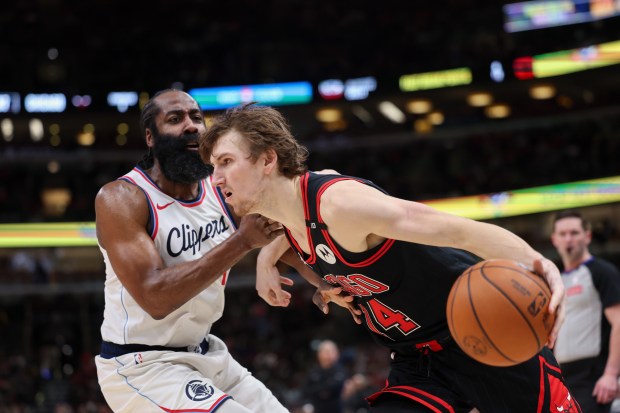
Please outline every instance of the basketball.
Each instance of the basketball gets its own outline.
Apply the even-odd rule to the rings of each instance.
[[[555,319],[548,311],[551,293],[544,279],[517,262],[504,259],[493,259],[479,262],[469,268],[457,279],[450,292],[447,303],[447,319],[450,331],[454,339],[464,352],[479,362],[494,366],[509,366],[518,364],[535,356],[544,347]]]

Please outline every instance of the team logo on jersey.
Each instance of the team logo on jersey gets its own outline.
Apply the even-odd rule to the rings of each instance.
[[[316,253],[318,257],[329,264],[335,264],[336,262],[336,258],[334,254],[326,245],[322,244],[318,244],[315,248]]]
[[[214,388],[207,383],[200,380],[193,380],[188,383],[186,387],[185,392],[188,398],[193,401],[202,401],[207,399],[211,397],[214,393]]]
[[[167,236],[167,240],[166,244],[167,252],[171,257],[176,257],[189,250],[192,255],[196,255],[201,249],[203,243],[212,238],[229,230],[230,228],[222,214],[219,219],[213,219],[197,229],[186,223],[181,223],[179,226],[171,228]]]

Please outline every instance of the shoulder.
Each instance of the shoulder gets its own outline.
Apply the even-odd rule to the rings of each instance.
[[[120,179],[106,183],[100,188],[95,199],[95,206],[98,213],[101,213],[108,209],[113,209],[118,212],[123,210],[130,211],[145,211],[147,204],[146,196],[139,186],[125,180]]]
[[[593,273],[599,273],[604,276],[620,277],[620,272],[616,266],[612,263],[606,260],[601,258],[596,257],[585,264],[590,268]]]
[[[139,187],[139,186],[135,184],[122,179],[119,179],[112,181],[105,184],[100,188],[96,196],[97,201],[102,200],[115,199],[121,197],[131,197],[135,194],[143,192]]]

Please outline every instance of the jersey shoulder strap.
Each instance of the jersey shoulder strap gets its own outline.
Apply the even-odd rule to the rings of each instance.
[[[327,230],[327,227],[320,216],[320,200],[322,195],[325,190],[335,183],[345,180],[355,180],[375,188],[385,193],[387,192],[379,187],[371,181],[360,178],[345,175],[331,174],[321,174],[313,172],[308,172],[300,178],[301,191],[304,205],[306,225],[312,230],[317,229]]]

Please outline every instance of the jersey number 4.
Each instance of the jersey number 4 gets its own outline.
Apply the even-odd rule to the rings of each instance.
[[[420,326],[409,317],[400,311],[393,309],[376,299],[371,299],[365,304],[372,315],[372,317],[367,317],[368,324],[374,332],[384,335],[372,326],[380,327],[386,331],[396,327],[403,335],[407,335],[420,327]]]

